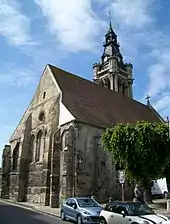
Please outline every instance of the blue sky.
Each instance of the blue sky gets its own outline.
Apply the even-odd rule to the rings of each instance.
[[[109,21],[108,15],[109,9],[112,14],[112,23],[121,46],[121,51],[124,57],[125,62],[132,62],[134,67],[133,72],[135,80],[134,85],[134,98],[145,103],[146,94],[152,95],[151,102],[164,117],[170,115],[170,28],[169,24],[170,18],[170,1],[166,0],[85,0],[31,0],[27,1],[13,0],[0,0],[0,49],[1,53],[0,62],[0,125],[1,129],[0,134],[0,149],[3,149],[4,144],[8,144],[8,140],[19,122],[33,95],[37,86],[39,79],[46,64],[49,63],[88,79],[92,79],[92,67],[93,63],[98,62],[102,53],[102,45]]]

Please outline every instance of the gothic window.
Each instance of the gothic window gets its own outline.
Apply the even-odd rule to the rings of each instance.
[[[109,90],[110,88],[110,79],[105,79],[104,82],[104,87],[108,88]]]
[[[44,136],[44,140],[43,145],[44,143],[43,150],[43,155],[44,157],[44,152],[46,149],[46,139],[47,135],[47,131],[46,129]]]
[[[45,99],[46,93],[47,92],[43,92],[43,99]]]
[[[29,153],[29,162],[32,162],[33,161],[34,149],[35,139],[34,135],[32,135],[30,140]]]
[[[42,131],[39,131],[37,137],[36,151],[35,160],[36,161],[40,160],[40,153],[42,145]]]
[[[15,171],[17,170],[18,159],[19,155],[19,144],[18,142],[13,151],[13,159],[12,170]]]
[[[107,82],[107,88],[110,89],[110,79],[108,79]]]
[[[45,114],[42,110],[39,115],[39,121],[42,123],[45,119]]]
[[[122,92],[126,97],[126,92],[127,86],[125,81],[122,86]]]
[[[120,92],[120,88],[121,84],[120,79],[118,79],[118,92]]]

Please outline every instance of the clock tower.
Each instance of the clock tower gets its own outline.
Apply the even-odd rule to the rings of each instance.
[[[101,61],[99,63],[95,63],[93,66],[93,78],[94,82],[112,90],[120,93],[128,97],[133,98],[132,87],[133,82],[132,71],[133,67],[132,64],[128,63],[124,63],[122,54],[120,52],[120,47],[118,42],[117,41],[117,36],[112,28],[112,25],[110,21],[109,29],[105,35],[105,40],[103,45],[104,49],[103,53],[101,57]]]

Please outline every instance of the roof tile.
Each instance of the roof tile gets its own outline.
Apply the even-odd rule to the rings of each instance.
[[[160,120],[156,114],[152,112],[150,108],[143,104],[133,99],[124,96],[124,95],[108,89],[92,82],[88,80],[82,78],[55,67],[51,65],[49,65],[52,72],[62,92],[62,102],[77,120],[94,125],[101,127],[111,127],[119,122],[128,123],[133,123],[138,121],[143,120],[150,122],[160,122]]]

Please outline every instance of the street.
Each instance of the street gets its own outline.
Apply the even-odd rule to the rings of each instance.
[[[38,213],[31,210],[30,210],[15,206],[5,203],[0,202],[0,223],[5,224],[45,224],[69,224],[69,222],[62,222],[59,218]]]

